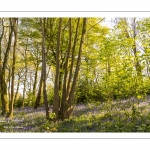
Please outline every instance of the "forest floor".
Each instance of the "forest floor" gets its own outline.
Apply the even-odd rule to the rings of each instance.
[[[138,99],[132,98],[121,100],[110,101],[102,102],[93,102],[85,104],[77,104],[74,109],[74,113],[72,117],[63,121],[52,122],[46,121],[45,115],[45,111],[44,107],[41,107],[37,110],[29,107],[25,108],[18,108],[14,109],[14,118],[10,119],[6,119],[6,118],[0,115],[0,132],[57,132],[150,132],[150,96],[148,96],[144,99]],[[50,107],[50,111],[53,109]]]

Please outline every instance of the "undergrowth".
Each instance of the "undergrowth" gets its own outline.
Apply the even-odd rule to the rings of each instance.
[[[31,108],[23,109],[25,110],[20,111],[20,109],[16,110],[15,114],[15,118],[11,119],[12,120],[7,120],[1,116],[0,119],[0,132],[150,132],[150,111],[149,99],[136,99],[132,98],[127,100],[109,101],[101,103],[99,102],[92,102],[85,104],[76,105],[74,112],[74,115],[70,118],[62,121],[60,120],[55,123],[51,121],[46,121],[44,107],[37,111]]]

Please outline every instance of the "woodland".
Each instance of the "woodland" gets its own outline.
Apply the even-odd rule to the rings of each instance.
[[[0,18],[0,132],[93,132],[150,132],[150,18],[135,18],[137,17],[123,18],[116,17],[109,19],[104,17],[86,18],[38,18]]]

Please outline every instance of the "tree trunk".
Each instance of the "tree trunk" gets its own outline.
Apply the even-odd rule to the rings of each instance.
[[[2,58],[1,53],[2,55],[2,41],[4,33],[4,27],[3,22],[3,18],[0,18],[0,22],[1,22],[3,29],[2,27],[2,32],[0,38],[0,97],[1,95],[1,88],[2,84],[1,86],[1,81],[2,75],[1,77],[2,71]],[[3,104],[3,102],[1,103]],[[3,106],[4,105],[2,105],[2,106]]]
[[[72,114],[74,106],[74,98],[76,91],[76,87],[78,80],[77,82],[78,78],[79,72],[81,62],[82,52],[84,40],[86,31],[86,26],[87,20],[85,17],[83,20],[82,35],[81,37],[79,50],[78,55],[77,63],[74,77],[70,93],[69,94],[68,105],[67,109],[68,107],[67,112],[65,118],[69,118]]]
[[[14,98],[14,102],[17,98],[19,89],[21,76],[21,72],[19,75],[18,73],[18,80],[16,92]]]
[[[43,87],[43,81],[42,83],[43,75],[43,68],[41,71],[41,76],[40,80],[39,87],[37,95],[34,106],[35,109],[38,109],[40,105],[41,96]]]
[[[82,49],[85,35],[86,29],[86,18],[83,19],[83,23],[82,32],[80,43],[78,54],[76,67],[74,75],[73,72],[74,65],[75,59],[75,49],[77,41],[80,18],[79,17],[77,24],[76,32],[74,42],[72,53],[72,58],[71,62],[70,71],[69,71],[68,66],[70,53],[71,47],[72,36],[71,23],[71,18],[69,21],[69,41],[68,48],[66,56],[65,65],[65,70],[63,84],[63,92],[61,108],[61,115],[62,119],[64,119],[69,118],[72,114],[74,106],[74,97],[76,90],[76,88],[78,77],[80,66],[82,54]],[[74,79],[73,80],[73,81],[70,80]],[[67,73],[69,72],[69,74]]]
[[[132,50],[133,50],[135,61],[134,65],[137,73],[138,74],[136,75],[141,77],[142,75],[142,71],[141,67],[137,54],[136,38],[137,37],[136,30],[137,30],[136,23],[136,18],[132,18],[133,20],[132,29],[133,27],[133,34],[134,35],[130,36],[126,28],[125,32],[126,30],[126,37],[129,38],[133,38],[134,41],[133,42]]]
[[[44,29],[45,25],[45,17],[42,21],[42,18],[40,18],[41,27],[42,33],[42,66],[43,76],[42,80],[43,84],[43,93],[45,106],[46,114],[46,118],[49,119],[49,109],[47,97],[46,84],[46,58],[45,43],[45,27]]]
[[[39,65],[38,62],[37,62],[35,74],[33,87],[33,95],[35,96],[36,95],[36,91],[37,81],[38,69]]]
[[[10,103],[11,95],[11,67],[10,65],[8,69],[7,67],[8,71],[8,79],[6,80],[6,84],[8,81],[8,88],[7,86],[8,95],[8,99]]]
[[[77,42],[78,32],[79,28],[80,18],[78,18],[78,22],[77,23],[75,36],[74,41],[72,52],[71,60],[71,64],[70,69],[68,82],[67,87],[67,93],[71,92],[70,91],[71,83],[73,72],[75,57],[75,51]]]
[[[8,107],[8,102],[7,95],[8,97],[7,92],[7,85],[5,79],[6,71],[6,67],[9,55],[10,48],[11,48],[12,37],[13,31],[12,20],[10,17],[9,20],[10,25],[9,32],[9,38],[6,50],[4,57],[4,59],[1,75],[1,92],[2,108],[2,113],[3,115],[7,113],[8,113],[9,108]]]
[[[26,94],[26,89],[27,75],[27,71],[28,73],[27,68],[27,62],[26,58],[28,47],[28,38],[27,41],[26,47],[24,53],[24,57],[25,61],[24,59],[25,63],[24,61],[25,65],[25,69],[24,67],[25,71],[25,75],[23,85],[24,86],[23,91],[23,96],[22,103],[22,107],[24,107],[25,100]]]
[[[137,55],[137,51],[136,40],[137,35],[136,32],[136,18],[133,18],[133,37],[134,41],[133,48],[132,48],[134,53],[135,61],[135,67],[137,72],[137,76],[142,77],[142,72],[140,63]]]
[[[17,39],[17,31],[18,33],[17,29],[18,23],[18,18],[13,18],[13,22],[14,32],[14,40],[13,55],[13,59],[12,70],[12,74],[11,89],[11,96],[9,110],[9,117],[12,117],[13,115],[13,111],[14,97],[14,86],[15,72],[15,67],[16,57],[16,53]]]
[[[55,77],[54,92],[54,97],[53,110],[54,114],[55,112],[56,118],[57,119],[58,119],[59,111],[60,111],[59,109],[60,105],[59,107],[60,102],[59,95],[59,83],[60,67],[60,46],[61,40],[62,24],[62,18],[60,18],[59,21],[58,35],[57,39],[56,54],[56,73]]]
[[[72,31],[71,22],[71,18],[69,18],[69,41],[67,53],[65,64],[64,78],[63,83],[64,81],[63,86],[62,100],[61,107],[61,115],[64,119],[64,115],[66,111],[66,103],[68,99],[66,98],[68,98],[67,83],[68,79],[67,81],[68,69],[69,57],[71,49],[72,39]]]

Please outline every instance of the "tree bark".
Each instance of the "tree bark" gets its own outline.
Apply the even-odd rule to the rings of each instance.
[[[137,51],[136,40],[137,35],[136,32],[136,18],[133,18],[133,39],[134,41],[133,48],[132,48],[134,53],[135,61],[135,67],[137,72],[137,76],[142,77],[142,72],[140,63],[137,55]]]
[[[25,65],[25,69],[24,67],[25,71],[25,75],[23,85],[24,86],[23,91],[23,96],[22,103],[22,107],[24,107],[25,100],[26,94],[26,89],[27,75],[27,71],[28,73],[27,68],[27,59],[26,58],[28,46],[28,38],[27,41],[26,47],[24,53],[24,59],[25,63],[24,61]]]
[[[65,72],[64,70],[65,73],[64,74],[63,87],[62,99],[61,108],[61,117],[62,115],[64,119],[64,115],[66,111],[66,103],[68,99],[67,100],[68,96],[67,85],[68,79],[67,81],[68,69],[69,57],[71,49],[72,39],[72,31],[71,22],[71,18],[69,18],[69,41],[67,53],[66,57],[65,66]]]
[[[129,34],[126,28],[125,30],[127,39],[128,38],[133,38],[133,44],[132,48],[134,55],[135,61],[134,65],[137,73],[137,76],[141,77],[142,75],[142,71],[141,67],[137,54],[136,38],[137,37],[136,30],[137,29],[136,26],[136,18],[132,18],[133,22],[132,26],[133,30],[133,34],[131,37]],[[127,24],[126,20],[125,21]]]
[[[2,55],[1,57],[2,53],[2,41],[4,33],[4,27],[3,22],[3,18],[0,18],[0,22],[2,26],[2,32],[0,38],[0,96],[1,94],[1,88],[2,84],[1,86],[1,81],[2,75],[1,77],[2,71]],[[2,103],[3,105],[3,102]]]
[[[9,54],[10,48],[11,50],[11,46],[13,31],[12,20],[13,19],[9,18],[10,27],[9,30],[9,37],[6,50],[4,57],[3,65],[1,75],[1,92],[2,108],[2,115],[7,114],[9,110],[8,105],[8,100],[7,95],[8,97],[7,92],[7,85],[5,80],[6,72],[6,67],[8,60]]]
[[[78,18],[76,29],[76,31],[74,41],[72,52],[71,59],[71,64],[70,69],[68,82],[67,87],[67,93],[71,92],[70,91],[71,83],[73,72],[75,57],[75,51],[77,42],[78,32],[79,28],[80,18]]]
[[[72,114],[74,106],[74,98],[76,91],[76,87],[78,80],[77,82],[78,78],[79,72],[81,62],[82,52],[84,40],[85,36],[86,30],[87,19],[85,18],[83,18],[83,21],[82,34],[80,42],[80,45],[78,55],[77,63],[74,77],[70,93],[69,92],[68,107],[67,112],[67,116],[65,116],[65,118],[69,118]]]
[[[42,83],[43,75],[43,68],[41,71],[41,76],[39,84],[39,87],[37,95],[34,106],[35,109],[38,109],[40,105],[41,96],[43,87],[43,81]]]
[[[13,18],[13,22],[14,32],[14,39],[13,54],[13,59],[12,70],[12,74],[11,89],[11,96],[9,110],[9,117],[12,117],[13,115],[13,111],[14,97],[14,85],[15,73],[15,69],[16,57],[16,53],[17,39],[17,31],[18,33],[17,29],[18,23],[18,18]]]
[[[45,106],[46,114],[46,118],[49,119],[49,109],[47,97],[46,84],[46,57],[45,42],[45,27],[44,29],[45,25],[45,18],[41,19],[43,18],[40,18],[41,27],[42,33],[42,66],[43,70],[42,68],[43,74],[43,80],[42,78],[43,85],[43,93]]]
[[[76,90],[76,88],[78,77],[80,66],[82,54],[82,52],[84,40],[85,35],[86,31],[86,18],[83,19],[82,33],[80,43],[77,60],[76,66],[74,65],[75,61],[75,50],[77,41],[80,18],[78,18],[78,19],[75,36],[74,40],[74,44],[73,47],[71,60],[70,71],[69,70],[68,66],[70,54],[71,48],[72,34],[71,19],[69,19],[69,41],[67,53],[66,53],[64,77],[63,82],[63,93],[62,97],[61,112],[61,119],[65,119],[70,117],[72,114],[74,106],[74,97]],[[75,73],[73,73],[74,67],[75,69]]]
[[[21,76],[21,73],[19,73],[18,76],[18,80],[16,92],[14,98],[14,102],[17,98],[19,89]]]
[[[53,110],[54,114],[55,112],[56,118],[57,120],[58,118],[59,113],[60,109],[59,111],[60,107],[59,109],[60,105],[59,107],[60,102],[59,95],[59,83],[60,67],[60,48],[61,40],[62,24],[62,18],[59,19],[58,35],[57,39],[56,54],[56,73],[55,78],[54,91],[54,95]]]
[[[33,89],[33,95],[35,96],[36,95],[36,91],[37,81],[38,69],[39,65],[37,61],[36,67],[34,80]]]

